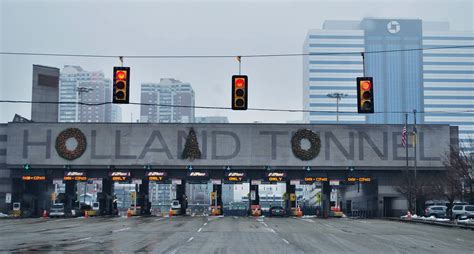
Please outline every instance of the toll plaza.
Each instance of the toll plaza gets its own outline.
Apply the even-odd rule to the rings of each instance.
[[[201,211],[214,215],[259,215],[267,213],[270,206],[282,206],[288,215],[312,214],[322,216],[336,215],[340,213],[363,212],[373,217],[400,213],[406,209],[403,196],[395,191],[396,180],[406,168],[406,160],[401,142],[402,125],[315,125],[293,124],[90,124],[10,123],[1,126],[7,134],[8,146],[6,161],[12,183],[12,202],[21,204],[25,216],[37,216],[54,203],[63,203],[69,209],[76,207],[93,210],[99,215],[115,215],[126,210],[132,210],[135,215],[147,215],[153,213],[189,214]],[[450,145],[457,144],[457,128],[444,125],[419,125],[419,138],[417,163],[419,174],[435,174],[444,168],[439,158],[448,151]],[[10,205],[5,204],[3,209],[11,209]],[[410,166],[415,158],[409,156]],[[233,191],[230,197],[226,193]]]

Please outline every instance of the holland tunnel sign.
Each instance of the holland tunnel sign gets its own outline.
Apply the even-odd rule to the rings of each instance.
[[[219,166],[225,165],[240,166],[304,166],[330,167],[335,166],[400,167],[405,165],[405,151],[401,143],[402,125],[321,125],[287,124],[102,124],[71,124],[9,123],[7,129],[8,144],[7,151],[7,165],[34,164],[39,165],[152,165],[173,166],[188,165]],[[446,125],[418,125],[417,159],[419,167],[441,167],[440,157],[447,153],[450,143],[454,140],[451,136],[450,127]],[[413,156],[413,147],[409,143],[410,155]]]

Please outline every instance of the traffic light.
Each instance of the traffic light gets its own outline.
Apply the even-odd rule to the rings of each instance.
[[[248,86],[248,77],[245,75],[236,75],[232,76],[232,109],[235,110],[247,110]]]
[[[371,77],[358,77],[357,80],[357,101],[358,113],[374,113],[374,104],[373,83],[373,78]]]
[[[24,164],[23,166],[24,170],[28,171],[30,169],[30,165],[28,164]]]
[[[130,71],[130,67],[114,67],[113,86],[113,103],[128,104],[129,102]]]

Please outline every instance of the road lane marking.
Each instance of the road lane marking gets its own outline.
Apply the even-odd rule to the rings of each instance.
[[[207,222],[202,225],[206,226],[207,224]]]
[[[200,228],[199,228],[197,232],[201,232],[202,231],[202,227]]]
[[[78,242],[88,240],[92,238],[90,237],[85,237],[87,238],[83,238],[71,241],[69,242]]]
[[[128,230],[131,228],[129,227],[120,229],[116,230],[111,231],[114,233]]]
[[[192,241],[194,238],[195,237],[190,237],[187,241],[188,243]]]
[[[289,244],[289,241],[285,240],[287,239],[282,238],[282,241],[286,243],[287,244]]]
[[[304,221],[312,223],[314,223],[316,222],[310,219],[301,219]]]
[[[159,221],[165,219],[163,218],[159,218],[157,219],[153,220],[155,221]]]
[[[171,254],[175,254],[176,253],[178,249],[176,249],[171,252],[169,253]]]
[[[265,222],[261,223],[266,227],[268,227],[268,226]]]

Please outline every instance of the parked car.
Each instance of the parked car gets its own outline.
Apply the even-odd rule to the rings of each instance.
[[[464,217],[469,218],[474,218],[474,205],[454,205],[452,209],[452,218],[457,219]]]
[[[49,212],[49,216],[52,217],[66,217],[67,213],[66,215],[65,207],[63,203],[56,203],[52,205]]]
[[[287,216],[286,211],[283,207],[279,206],[273,206],[269,208],[270,212],[270,216]]]
[[[425,208],[424,215],[428,217],[429,217],[433,216],[438,218],[442,218],[446,217],[447,213],[447,206],[433,205]]]

